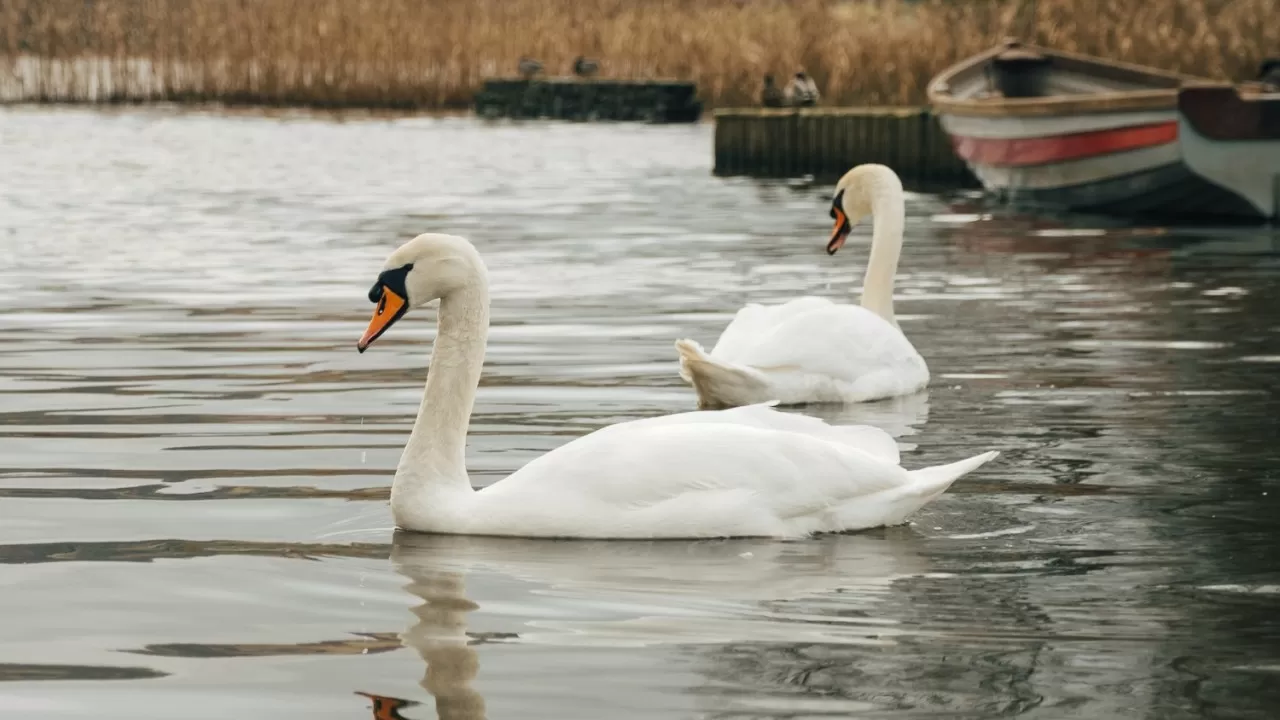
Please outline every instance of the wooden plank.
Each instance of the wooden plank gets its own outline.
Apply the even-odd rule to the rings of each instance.
[[[715,110],[715,172],[720,175],[744,175],[764,177],[796,177],[808,175],[831,179],[862,163],[882,163],[890,166],[907,182],[948,182],[975,187],[976,180],[953,151],[950,139],[931,110],[921,107],[823,107],[815,108],[724,108]]]
[[[569,120],[642,120],[661,123],[697,122],[702,112],[701,103],[697,100],[695,83],[685,81],[651,80],[589,79],[574,77],[538,77],[530,80],[519,78],[487,78],[474,101],[476,114],[485,117],[539,118],[544,117]]]

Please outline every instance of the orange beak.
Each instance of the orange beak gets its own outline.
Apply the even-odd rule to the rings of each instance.
[[[388,288],[384,287],[366,331],[357,344],[358,351],[362,353],[379,337],[407,311],[407,300]]]
[[[843,246],[847,237],[851,231],[851,226],[846,215],[842,209],[838,207],[832,207],[832,217],[836,220],[826,248],[827,254],[832,255]]]

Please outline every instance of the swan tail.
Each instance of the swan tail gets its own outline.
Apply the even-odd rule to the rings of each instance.
[[[768,385],[762,374],[752,368],[723,362],[709,355],[698,342],[688,339],[680,339],[675,344],[680,357],[680,376],[693,386],[697,394],[700,409],[731,407],[770,401],[775,399],[767,396]]]
[[[945,492],[955,481],[999,456],[999,451],[990,451],[953,463],[923,468],[908,473],[913,480],[914,494],[927,498],[926,502]]]
[[[998,452],[992,451],[950,464],[929,467],[907,472],[908,481],[902,485],[870,496],[860,496],[838,507],[829,530],[843,532],[862,530],[874,527],[894,526],[907,522],[909,517],[938,498],[957,480],[998,456]]]

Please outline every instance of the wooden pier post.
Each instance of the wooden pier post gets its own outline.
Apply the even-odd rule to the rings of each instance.
[[[976,179],[953,150],[948,137],[928,108],[908,107],[832,108],[820,107],[792,109],[757,108],[725,109],[715,111],[715,174],[723,176],[791,177],[809,175],[826,179],[837,177],[857,164],[882,163],[894,169],[907,184],[977,187]]]

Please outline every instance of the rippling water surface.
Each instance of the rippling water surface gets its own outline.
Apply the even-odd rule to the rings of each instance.
[[[0,114],[0,709],[24,718],[511,718],[1272,718],[1280,702],[1280,235],[1264,230],[1157,230],[986,214],[966,197],[912,196],[898,290],[902,326],[934,371],[928,394],[891,403],[807,410],[833,421],[878,423],[900,440],[908,468],[996,449],[1004,453],[902,527],[798,542],[559,542],[407,536],[393,532],[386,501],[389,482],[420,397],[433,329],[431,312],[415,313],[362,356],[353,349],[371,310],[364,295],[390,249],[421,231],[449,231],[473,238],[492,271],[493,328],[467,455],[475,485],[486,485],[571,438],[614,421],[692,409],[695,397],[677,378],[673,340],[687,334],[709,345],[741,304],[811,293],[846,299],[859,288],[870,233],[864,225],[835,259],[824,255],[829,187],[712,178],[709,128],[483,123],[471,120],[12,109]]]

